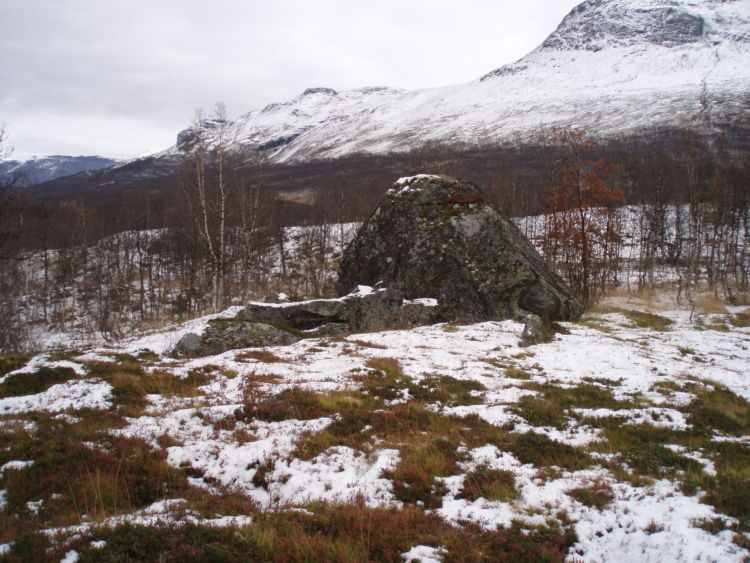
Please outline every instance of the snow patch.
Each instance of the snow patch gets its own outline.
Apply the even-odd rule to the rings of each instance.
[[[446,552],[445,548],[441,547],[433,547],[424,545],[420,545],[411,548],[410,550],[401,554],[401,556],[407,563],[411,562],[426,563],[438,563],[443,560],[443,556]]]
[[[108,383],[98,380],[74,380],[54,385],[45,391],[34,395],[11,397],[0,399],[0,414],[20,414],[31,411],[56,412],[66,411],[71,409],[76,410],[87,408],[92,409],[105,409],[111,406],[109,399],[112,389]]]
[[[585,418],[625,418],[624,424],[629,425],[638,425],[647,424],[658,427],[681,431],[688,430],[690,426],[687,422],[683,413],[674,409],[652,407],[641,409],[621,409],[617,410],[605,408],[590,409],[578,408],[573,410]]]
[[[34,464],[34,460],[26,461],[13,460],[6,463],[0,467],[0,477],[2,477],[7,470],[15,470],[19,471],[31,466]]]

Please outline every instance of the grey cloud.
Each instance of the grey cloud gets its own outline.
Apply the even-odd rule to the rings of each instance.
[[[410,0],[383,0],[376,2],[278,0],[274,2],[219,0],[210,3],[194,0],[33,0],[3,0],[0,12],[0,72],[4,84],[0,92],[0,122],[6,122],[17,156],[73,152],[128,157],[171,145],[176,132],[190,120],[195,107],[211,107],[216,100],[223,100],[233,115],[295,96],[308,86],[327,86],[343,89],[379,84],[410,88],[438,86],[468,81],[519,57],[539,44],[577,0],[531,0],[522,4],[509,0]]]

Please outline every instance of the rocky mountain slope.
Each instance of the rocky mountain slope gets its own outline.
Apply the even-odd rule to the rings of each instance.
[[[540,128],[573,126],[604,137],[649,128],[692,128],[708,132],[723,125],[747,119],[750,93],[750,5],[744,0],[587,0],[574,9],[538,48],[515,63],[497,69],[468,84],[409,91],[377,86],[341,92],[328,88],[310,88],[292,100],[247,113],[237,120],[237,137],[242,146],[263,151],[275,162],[301,161],[317,158],[333,158],[357,152],[378,153],[409,150],[430,141],[475,144],[488,144],[533,137]],[[189,146],[190,130],[180,132],[176,148]]]
[[[115,165],[118,161],[98,156],[78,156],[50,155],[42,157],[35,157],[24,161],[12,160],[0,162],[0,182],[9,181],[14,181],[16,185],[28,186],[50,181],[58,178],[70,176],[81,172],[98,170]]]
[[[392,157],[435,142],[476,151],[505,144],[519,146],[538,140],[540,132],[554,127],[577,128],[607,140],[656,138],[655,133],[690,129],[709,139],[726,130],[732,130],[734,147],[747,146],[750,130],[750,4],[744,0],[587,0],[574,9],[539,47],[515,63],[505,65],[470,83],[411,91],[387,87],[371,87],[339,92],[330,88],[309,88],[295,98],[244,114],[237,119],[230,134],[240,149],[260,152],[269,162],[297,167],[303,179],[292,180],[285,171],[280,179],[287,188],[299,180],[309,187],[310,177],[325,176],[330,184],[340,174],[334,159],[364,155]],[[136,186],[158,189],[173,185],[181,156],[192,146],[193,130],[179,131],[175,145],[161,152],[79,177],[61,179],[39,188],[36,196],[63,198],[86,191],[92,199],[119,189],[132,190]],[[332,170],[304,170],[309,166],[323,166],[331,164]],[[382,170],[383,162],[373,162],[372,167]],[[400,169],[393,174],[402,175],[410,171]],[[214,122],[203,123],[210,130]]]

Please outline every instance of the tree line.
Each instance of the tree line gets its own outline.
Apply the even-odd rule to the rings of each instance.
[[[194,134],[174,171],[171,188],[152,186],[106,194],[106,203],[79,198],[32,198],[8,185],[0,191],[0,314],[5,321],[0,331],[0,350],[35,346],[35,331],[46,326],[61,331],[97,332],[115,339],[132,330],[184,319],[255,299],[272,299],[281,291],[293,298],[332,295],[336,260],[356,223],[364,220],[397,177],[422,172],[445,174],[476,182],[496,206],[510,216],[536,215],[525,227],[529,235],[584,302],[591,303],[611,288],[630,282],[643,291],[657,287],[666,271],[674,275],[678,298],[690,299],[700,283],[737,302],[746,299],[748,288],[748,153],[689,133],[653,132],[634,138],[595,143],[575,131],[540,131],[536,139],[499,147],[458,147],[432,143],[406,154],[348,157],[341,160],[272,167],[261,154],[233,152],[234,130],[221,105],[207,118],[198,114],[193,124]],[[639,213],[624,213],[624,204],[638,205]]]

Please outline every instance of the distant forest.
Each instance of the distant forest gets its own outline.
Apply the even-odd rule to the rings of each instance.
[[[421,173],[444,174],[476,183],[502,212],[514,218],[546,212],[550,187],[558,181],[567,155],[556,131],[541,131],[534,142],[522,141],[496,146],[476,147],[431,143],[411,152],[382,155],[363,154],[296,164],[265,164],[262,154],[244,155],[236,164],[235,174],[242,177],[242,188],[234,190],[229,223],[237,227],[242,223],[240,200],[258,197],[259,222],[265,227],[359,221],[367,217],[387,189],[400,177]],[[160,161],[149,157],[118,168],[68,177],[16,191],[11,214],[8,206],[2,221],[14,231],[13,249],[21,250],[60,248],[91,242],[128,229],[189,228],[189,210],[178,186],[184,164],[179,158],[169,157]],[[731,182],[744,168],[750,148],[750,130],[740,126],[709,137],[684,130],[648,130],[641,135],[603,140],[589,150],[588,158],[603,158],[616,166],[610,181],[624,191],[627,204],[654,203],[665,197],[670,203],[689,203],[698,194],[705,198],[721,175]]]

